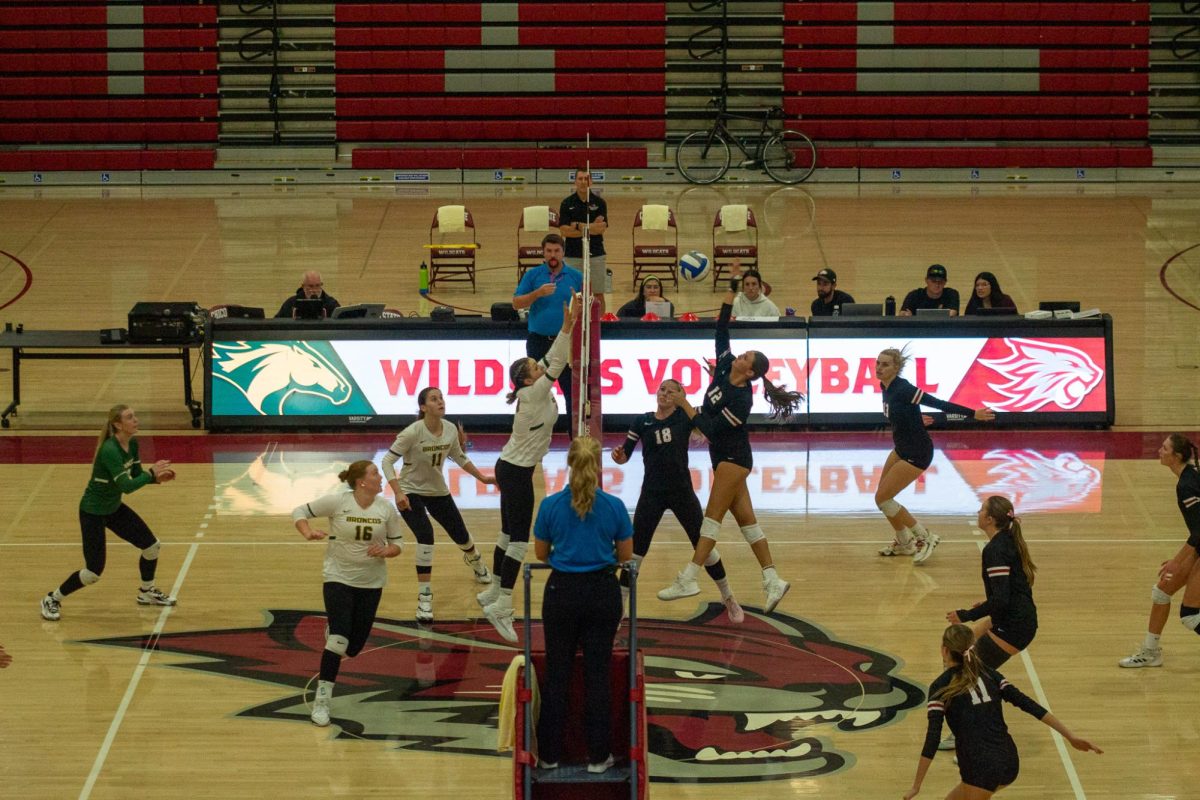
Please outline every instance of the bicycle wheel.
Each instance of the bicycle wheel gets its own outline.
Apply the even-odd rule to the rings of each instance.
[[[680,142],[676,152],[676,164],[684,178],[695,184],[711,184],[720,179],[728,170],[731,158],[729,145],[718,132],[710,130],[692,132]]]
[[[766,171],[775,181],[786,184],[795,184],[803,181],[811,175],[816,165],[816,148],[812,141],[804,134],[793,130],[784,130],[768,140],[763,150],[763,165]]]

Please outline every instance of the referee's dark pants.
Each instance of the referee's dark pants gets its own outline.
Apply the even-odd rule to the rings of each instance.
[[[567,410],[566,419],[566,428],[569,435],[574,436],[574,429],[572,423],[572,372],[568,362],[558,377],[558,384],[563,393]],[[548,352],[557,336],[547,336],[531,332],[527,336],[526,348],[528,357],[538,360],[542,359]],[[562,430],[561,423],[555,426],[555,430]]]
[[[602,763],[612,751],[610,671],[614,639],[623,612],[619,584],[613,569],[605,569],[597,572],[575,573],[554,570],[546,584],[542,608],[546,655],[545,673],[542,677],[541,711],[537,729],[540,760],[552,763],[559,761],[563,754],[563,739],[575,653],[582,646],[584,678],[584,726],[589,764]]]

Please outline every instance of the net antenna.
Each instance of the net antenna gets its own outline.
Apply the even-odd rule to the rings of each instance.
[[[580,353],[577,367],[579,390],[574,398],[575,409],[573,414],[576,425],[576,436],[589,435],[589,381],[591,366],[591,309],[594,298],[590,262],[590,203],[592,190],[590,178],[590,132],[586,134],[585,144],[587,155],[585,163],[589,178],[588,195],[585,202],[585,227],[583,231],[582,252],[582,292],[583,300],[580,318]]]

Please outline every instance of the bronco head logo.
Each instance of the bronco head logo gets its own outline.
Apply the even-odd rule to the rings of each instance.
[[[283,415],[285,402],[294,394],[311,395],[325,398],[334,406],[348,402],[353,390],[352,383],[310,342],[269,342],[259,343],[239,341],[231,344],[213,343],[213,377],[225,381],[242,393],[259,414]]]
[[[689,621],[640,620],[640,643],[646,667],[650,777],[657,781],[750,781],[813,777],[838,771],[852,761],[852,756],[832,748],[829,740],[887,724],[924,701],[923,689],[894,675],[898,662],[884,654],[836,640],[812,623],[777,613],[765,615],[748,610],[744,625],[721,624],[721,605],[712,602]],[[503,641],[486,622],[453,621],[422,629],[412,622],[379,619],[364,653],[343,663],[332,707],[338,737],[385,739],[405,748],[495,756],[498,687],[517,648]],[[238,712],[242,715],[308,722],[307,700],[324,644],[325,616],[306,611],[271,611],[265,627],[101,639],[91,643],[178,653],[203,659],[174,666],[266,681],[288,688],[285,698]],[[534,647],[541,648],[540,622],[534,624]]]
[[[1085,352],[1074,347],[1042,341],[1017,338],[1005,338],[1011,352],[1006,358],[991,360],[981,358],[980,363],[1008,379],[1006,383],[988,384],[990,388],[1009,399],[997,403],[987,403],[996,411],[1034,411],[1052,403],[1064,410],[1076,409],[1103,378],[1104,373]]]

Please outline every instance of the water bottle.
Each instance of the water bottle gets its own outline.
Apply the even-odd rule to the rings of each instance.
[[[419,268],[419,293],[426,296],[429,292],[429,272],[426,262],[422,261]]]
[[[833,307],[832,316],[836,317],[840,317],[841,305],[836,303]]]
[[[885,316],[896,316],[896,302],[894,296],[887,296],[885,303]]]

